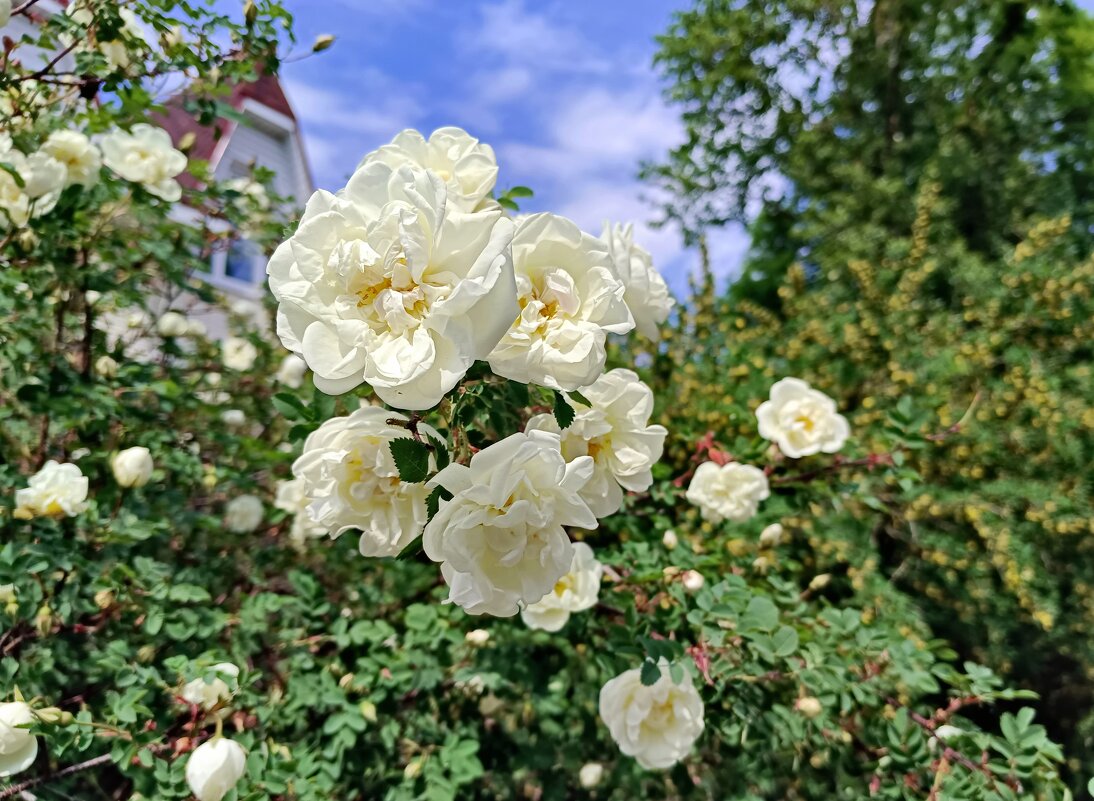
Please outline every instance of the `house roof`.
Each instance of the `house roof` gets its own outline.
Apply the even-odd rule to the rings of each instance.
[[[194,134],[195,140],[188,152],[189,158],[207,161],[214,170],[237,123],[225,118],[218,118],[212,125],[201,125],[190,111],[185,108],[186,93],[184,89],[168,100],[164,112],[155,116],[155,122],[167,131],[176,145],[188,134]],[[237,111],[242,110],[246,101],[250,100],[287,117],[296,123],[296,116],[279,80],[273,75],[263,73],[256,81],[239,84],[233,88],[225,102]],[[191,189],[199,183],[187,172],[179,177],[180,182]],[[311,182],[310,166],[305,163],[309,182]]]

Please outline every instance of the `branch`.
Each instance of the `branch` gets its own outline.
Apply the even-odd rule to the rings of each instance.
[[[70,766],[47,775],[34,778],[9,787],[0,791],[0,799],[10,798],[19,794],[28,789],[44,782],[74,774],[110,763],[112,759],[108,753]]]

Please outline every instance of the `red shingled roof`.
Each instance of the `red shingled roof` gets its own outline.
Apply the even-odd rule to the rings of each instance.
[[[189,158],[207,161],[215,168],[215,162],[219,157],[218,146],[226,143],[225,137],[230,136],[237,122],[221,118],[209,126],[199,125],[193,115],[184,109],[185,92],[181,92],[166,102],[166,113],[155,115],[155,123],[166,130],[177,145],[188,133],[193,133],[196,140],[188,152]],[[295,122],[296,118],[292,108],[277,77],[263,73],[256,81],[237,85],[225,102],[238,110],[242,109],[245,100],[250,99],[290,118]],[[180,183],[191,188],[197,187],[197,181],[187,173],[179,176]]]

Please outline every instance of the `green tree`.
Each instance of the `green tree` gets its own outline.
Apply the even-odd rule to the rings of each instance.
[[[892,485],[881,506],[850,525],[825,509],[812,524],[857,543],[851,565],[874,566],[915,599],[938,634],[1039,692],[1054,733],[1070,743],[1076,777],[1092,769],[1077,758],[1092,751],[1092,586],[1089,551],[1092,512],[1091,269],[1094,22],[1068,2],[738,2],[702,0],[676,18],[657,55],[688,130],[687,142],[645,173],[670,193],[662,212],[694,236],[732,221],[749,223],[754,240],[741,280],[722,299],[700,298],[665,359],[690,362],[691,375],[672,373],[664,396],[726,442],[737,436],[744,411],[717,398],[727,375],[738,383],[798,374],[837,396],[860,430],[903,408],[894,425],[911,426],[930,439],[904,456],[925,481]],[[823,560],[833,546],[817,542],[810,558]]]

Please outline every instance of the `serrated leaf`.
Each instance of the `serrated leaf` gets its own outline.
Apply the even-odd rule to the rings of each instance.
[[[646,686],[653,686],[661,677],[661,672],[659,667],[651,661],[647,660],[642,663],[640,674],[640,679],[642,684]]]
[[[425,444],[409,437],[397,437],[388,444],[395,462],[401,480],[408,483],[419,483],[425,481],[429,472],[429,449]]]
[[[427,434],[427,440],[433,446],[433,450],[437,471],[442,470],[450,464],[450,457],[447,445],[444,441]]]
[[[272,398],[272,404],[277,411],[288,420],[311,420],[310,412],[301,399],[290,393],[279,393]]]
[[[572,424],[575,418],[575,411],[562,392],[555,390],[553,411],[556,421],[561,429],[566,429]]]

